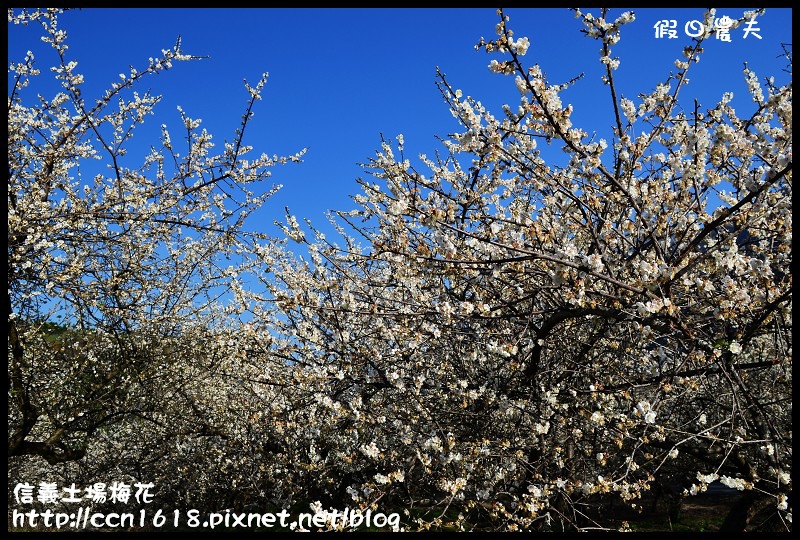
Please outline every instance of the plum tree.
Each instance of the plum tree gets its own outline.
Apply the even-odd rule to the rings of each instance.
[[[135,131],[153,113],[161,97],[136,91],[144,80],[171,68],[173,63],[199,59],[182,51],[180,41],[138,70],[134,68],[95,100],[81,92],[85,80],[68,50],[66,33],[59,24],[60,9],[9,12],[9,23],[41,26],[44,41],[55,49],[55,77],[60,89],[48,98],[32,53],[9,67],[8,130],[8,284],[5,302],[9,337],[9,460],[34,455],[52,464],[85,458],[94,440],[105,440],[115,424],[125,423],[130,437],[131,423],[149,422],[163,434],[209,434],[220,429],[206,415],[195,384],[214,385],[226,358],[237,352],[225,345],[231,338],[225,331],[234,312],[217,299],[237,286],[237,273],[247,268],[246,254],[253,249],[270,249],[268,237],[245,229],[245,219],[278,188],[252,190],[267,180],[274,165],[300,161],[303,151],[289,157],[251,156],[252,148],[244,143],[244,134],[267,78],[265,73],[254,87],[246,83],[247,97],[240,126],[218,154],[213,152],[212,136],[181,109],[183,142],[173,141],[165,123],[160,138],[138,162],[126,152]],[[100,160],[108,169],[94,166]]]
[[[463,129],[444,140],[444,156],[420,156],[421,167],[404,157],[404,140],[385,141],[366,167],[375,180],[362,182],[356,210],[337,213],[345,243],[340,247],[318,232],[314,241],[296,233],[298,225],[290,215],[284,229],[309,246],[312,262],[303,276],[294,265],[279,272],[284,284],[273,292],[286,316],[276,320],[281,350],[309,371],[327,374],[331,386],[322,401],[340,432],[328,445],[326,472],[341,469],[354,501],[397,499],[409,507],[423,503],[439,509],[430,523],[440,524],[455,507],[454,527],[476,522],[504,528],[578,528],[605,526],[586,515],[583,504],[610,493],[636,508],[642,495],[658,481],[680,482],[689,496],[703,491],[716,480],[766,501],[775,523],[787,527],[791,448],[791,85],[762,84],[748,67],[743,71],[756,109],[742,117],[731,107],[729,93],[711,107],[684,106],[688,71],[699,61],[704,41],[713,34],[714,11],[707,12],[707,34],[696,37],[661,85],[635,100],[618,94],[614,77],[620,61],[611,55],[624,26],[636,18],[628,11],[612,19],[576,10],[586,35],[599,43],[612,140],[596,139],[572,121],[573,106],[561,101],[568,84],[551,84],[539,65],[525,66],[528,38],[515,38],[501,10],[496,39],[479,41],[478,48],[499,56],[488,69],[513,78],[521,100],[497,117],[439,76],[439,90]],[[567,157],[565,164],[549,163],[538,145],[560,144]],[[756,16],[747,12],[734,26]]]

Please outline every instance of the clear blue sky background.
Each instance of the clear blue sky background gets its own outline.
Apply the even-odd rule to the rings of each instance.
[[[473,50],[480,37],[493,38],[498,17],[494,8],[274,9],[153,9],[106,8],[75,11],[61,15],[61,26],[69,33],[69,52],[86,78],[83,97],[96,97],[132,65],[140,70],[163,49],[171,48],[180,34],[185,53],[210,56],[206,60],[176,63],[174,69],[147,80],[140,88],[165,96],[149,126],[133,139],[145,147],[155,143],[160,123],[169,124],[175,142],[181,123],[175,106],[181,105],[188,115],[201,119],[218,144],[231,139],[248,98],[242,79],[255,83],[263,71],[271,73],[262,102],[258,103],[245,139],[258,153],[290,154],[309,146],[304,162],[274,169],[273,180],[285,186],[249,224],[251,229],[280,233],[271,222],[284,217],[283,206],[289,206],[293,214],[324,228],[326,210],[347,210],[355,207],[349,196],[360,191],[355,179],[366,174],[357,163],[366,162],[380,145],[380,132],[389,138],[404,134],[407,158],[442,148],[434,136],[445,136],[458,127],[435,86],[435,72],[438,65],[453,86],[483,102],[496,116],[502,116],[501,103],[518,104],[519,96],[512,78],[490,73],[486,66],[495,56]],[[562,100],[575,106],[573,122],[591,132],[607,133],[612,120],[609,92],[600,82],[599,43],[578,33],[582,26],[570,10],[559,8],[509,8],[506,12],[517,37],[528,36],[532,43],[525,60],[540,64],[551,82],[563,82],[585,72],[586,78],[563,94]],[[733,105],[740,114],[753,109],[741,73],[745,61],[761,76],[774,75],[778,84],[790,80],[780,43],[791,43],[791,9],[769,9],[757,24],[762,39],[744,36],[743,26],[731,31],[731,43],[709,40],[702,61],[690,71],[691,84],[681,95],[684,105],[697,97],[704,106],[711,107],[725,91],[734,91]],[[685,22],[703,17],[703,9],[633,8],[638,20],[624,27],[615,54],[623,62],[617,73],[620,93],[638,103],[637,94],[650,91],[674,69],[673,63],[690,42],[683,29]],[[39,41],[39,27],[9,26],[9,61],[21,61],[27,49],[34,51],[42,71],[56,62],[55,53]],[[656,39],[653,25],[660,19],[676,19],[679,39]],[[720,8],[717,15],[740,16],[744,8]],[[58,89],[52,84],[35,89],[50,98]],[[37,85],[53,76],[44,72]],[[611,20],[624,10],[614,9]]]

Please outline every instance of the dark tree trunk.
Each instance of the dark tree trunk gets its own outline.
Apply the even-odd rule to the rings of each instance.
[[[731,508],[719,530],[721,532],[743,532],[752,531],[754,526],[758,526],[753,520],[773,503],[774,505],[774,499],[759,494],[753,491],[745,491],[743,495]]]

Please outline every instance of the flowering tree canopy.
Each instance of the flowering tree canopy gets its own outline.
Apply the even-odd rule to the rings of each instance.
[[[439,76],[439,89],[463,129],[444,140],[445,156],[421,157],[424,171],[404,158],[402,137],[394,147],[388,140],[366,166],[374,178],[354,200],[360,209],[338,214],[354,233],[341,248],[320,235],[308,243],[314,263],[304,275],[284,270],[285,287],[275,293],[287,316],[278,324],[294,362],[329,376],[332,387],[323,404],[340,427],[332,443],[347,448],[326,459],[351,475],[354,500],[404,493],[404,505],[436,500],[439,508],[459,507],[458,526],[485,519],[512,528],[589,526],[579,504],[597,494],[614,493],[633,506],[654,481],[680,482],[689,494],[701,493],[713,480],[769,498],[773,513],[787,510],[791,443],[791,86],[763,88],[754,72],[744,69],[756,111],[742,118],[729,104],[730,94],[709,108],[681,106],[678,97],[708,35],[696,38],[664,82],[636,102],[616,91],[612,50],[633,14],[626,12],[613,21],[577,11],[586,35],[599,43],[613,140],[595,140],[571,121],[572,109],[559,96],[568,85],[551,84],[539,66],[522,63],[530,41],[515,37],[501,11],[496,40],[481,40],[477,47],[498,56],[488,68],[513,79],[521,98],[498,118]],[[550,165],[540,154],[540,143],[560,144],[569,158],[565,165]],[[393,487],[404,476],[405,489]]]
[[[183,128],[180,140],[173,141],[165,124],[159,142],[137,163],[127,152],[128,143],[158,104],[160,97],[135,91],[141,81],[171,68],[173,63],[197,59],[182,52],[179,42],[139,70],[133,68],[96,100],[81,94],[84,78],[69,55],[66,32],[58,27],[58,9],[9,14],[9,24],[42,24],[45,42],[54,47],[59,63],[52,69],[61,88],[55,96],[28,99],[40,72],[30,51],[23,62],[10,64],[8,175],[8,281],[10,408],[9,456],[35,454],[53,463],[83,457],[89,436],[101,427],[134,413],[144,415],[165,396],[159,392],[186,384],[183,373],[172,364],[178,350],[169,340],[205,332],[223,323],[227,313],[218,298],[236,286],[236,268],[230,263],[266,236],[244,230],[245,218],[278,188],[263,190],[257,196],[251,187],[264,182],[275,164],[299,160],[302,153],[288,158],[263,155],[248,159],[252,149],[242,139],[266,80],[266,73],[249,92],[239,129],[218,155],[213,152],[212,136],[180,109]],[[57,315],[73,330],[54,338],[45,322]]]
[[[686,497],[703,492],[714,480],[747,493],[745,516],[759,514],[774,528],[791,528],[791,89],[744,69],[754,108],[746,114],[733,110],[730,93],[710,106],[686,99],[688,77],[714,28],[695,38],[660,85],[636,98],[621,95],[616,86],[614,47],[635,15],[575,12],[585,35],[599,45],[611,138],[598,139],[574,123],[561,95],[573,83],[553,84],[538,65],[525,62],[530,40],[514,35],[501,9],[495,37],[475,46],[492,56],[488,69],[511,80],[521,96],[497,117],[438,73],[438,88],[461,128],[443,141],[444,151],[413,163],[404,157],[404,139],[382,140],[351,210],[335,213],[338,242],[290,214],[279,224],[289,239],[307,248],[308,260],[294,256],[263,234],[246,233],[243,219],[264,200],[248,187],[267,178],[271,165],[301,157],[245,159],[244,131],[265,80],[252,88],[241,127],[221,155],[211,155],[211,136],[184,114],[186,153],[179,154],[167,131],[141,164],[129,168],[123,145],[159,100],[131,92],[137,80],[190,58],[177,47],[121,80],[92,105],[85,102],[54,11],[17,14],[13,22],[40,21],[62,62],[54,71],[66,90],[50,100],[24,106],[23,92],[36,72],[32,57],[10,67],[15,83],[9,99],[9,455],[26,475],[38,465],[22,458],[39,455],[63,474],[92,480],[105,469],[149,474],[178,501],[239,508],[309,504],[403,509],[407,529],[580,530],[613,526],[589,507],[604,499],[641,509],[642,496],[658,484],[680,484]],[[111,170],[84,180],[81,162],[102,159]],[[47,310],[65,315],[70,327],[54,337]],[[563,164],[545,157],[542,145],[562,147]],[[113,437],[132,441],[124,456],[111,452]],[[188,484],[201,488],[203,500],[180,499]],[[757,16],[746,12],[734,26]]]

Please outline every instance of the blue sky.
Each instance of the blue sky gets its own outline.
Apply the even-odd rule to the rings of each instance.
[[[389,138],[404,134],[407,158],[442,148],[435,136],[444,136],[458,128],[434,84],[438,65],[453,86],[483,102],[495,115],[502,116],[501,103],[517,104],[519,96],[512,78],[490,73],[486,66],[493,57],[473,49],[481,36],[492,39],[498,18],[494,8],[335,8],[327,9],[297,8],[226,9],[214,8],[138,9],[104,8],[68,12],[61,16],[61,25],[69,34],[70,53],[85,77],[84,97],[98,95],[132,65],[140,70],[180,35],[185,53],[211,57],[197,62],[180,63],[140,87],[165,96],[149,124],[153,131],[142,130],[134,140],[148,147],[162,122],[179,129],[178,105],[210,131],[218,144],[233,136],[248,97],[241,81],[255,83],[264,70],[271,74],[245,138],[257,154],[292,154],[308,146],[303,163],[274,168],[273,181],[284,186],[249,223],[249,228],[279,234],[272,220],[284,218],[283,207],[325,229],[325,211],[353,209],[349,196],[360,191],[355,178],[368,176],[357,163],[367,161],[380,146],[380,133]],[[516,37],[528,36],[532,43],[525,60],[540,64],[551,82],[563,82],[585,72],[586,78],[561,96],[575,107],[573,122],[590,132],[607,130],[611,122],[608,91],[600,82],[599,44],[579,33],[581,25],[570,10],[559,8],[507,8]],[[745,61],[761,76],[774,75],[778,84],[788,81],[780,43],[791,43],[791,9],[769,9],[757,22],[761,39],[743,36],[743,27],[731,31],[731,43],[711,40],[700,63],[690,71],[690,86],[681,94],[685,104],[696,97],[709,108],[726,91],[734,91],[733,105],[741,115],[752,107],[741,72]],[[702,19],[703,9],[633,8],[638,20],[624,27],[615,53],[622,61],[617,73],[620,93],[632,99],[664,80],[690,39],[683,31],[685,22]],[[21,61],[27,49],[35,51],[40,69],[55,64],[55,53],[38,41],[38,27],[9,26],[9,61]],[[653,25],[663,18],[677,21],[678,39],[656,39]],[[720,8],[717,16],[739,17],[745,8]],[[34,88],[49,98],[58,90],[53,84]],[[624,10],[614,9],[611,20]]]

